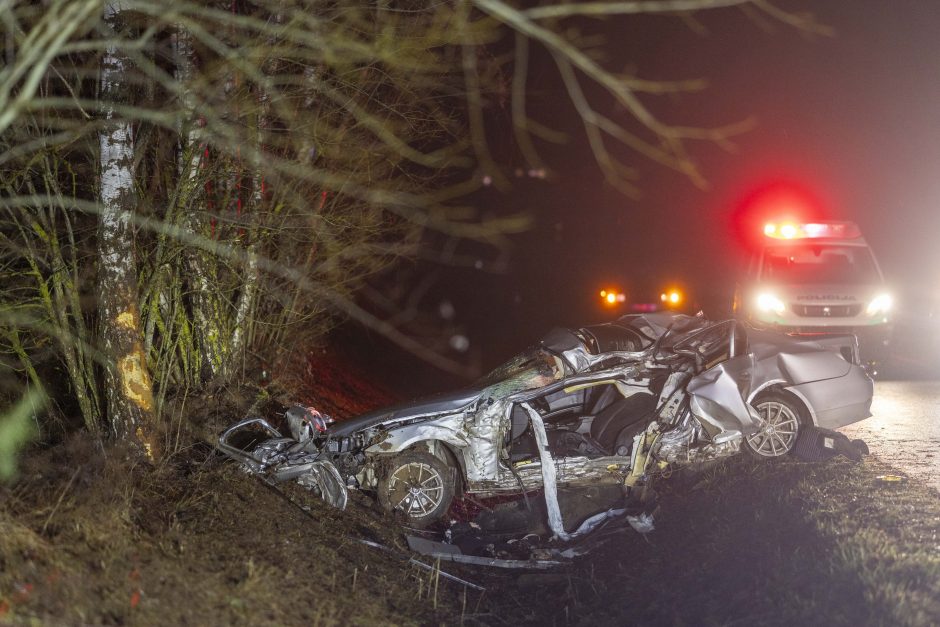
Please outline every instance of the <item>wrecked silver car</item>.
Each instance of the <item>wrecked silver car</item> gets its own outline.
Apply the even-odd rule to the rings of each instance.
[[[812,340],[752,329],[732,320],[717,322],[679,314],[659,313],[625,316],[614,322],[581,328],[552,330],[540,343],[488,374],[470,389],[381,410],[335,422],[309,408],[293,407],[286,414],[290,435],[282,434],[263,418],[249,418],[230,427],[221,435],[219,448],[249,469],[278,481],[297,480],[340,508],[345,506],[349,488],[373,491],[384,508],[401,513],[409,524],[419,528],[442,518],[457,495],[494,496],[543,489],[551,532],[563,541],[585,533],[623,510],[602,512],[567,532],[557,505],[557,489],[619,485],[627,497],[671,469],[734,455],[742,450],[761,459],[788,455],[806,436],[868,418],[874,384],[858,363],[858,341],[851,335]],[[248,446],[236,445],[237,436],[255,428],[264,434]]]

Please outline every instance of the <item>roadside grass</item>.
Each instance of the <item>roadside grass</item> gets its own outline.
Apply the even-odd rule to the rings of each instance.
[[[542,611],[529,620],[546,624],[793,625],[940,625],[940,495],[914,482],[887,483],[877,477],[897,472],[873,457],[859,464],[842,459],[819,463],[793,461],[761,462],[740,458],[727,461],[698,476],[677,477],[664,485],[656,530],[647,537],[625,534],[578,563],[563,583],[546,578],[528,600]]]
[[[287,486],[292,497],[310,510],[309,515],[233,465],[223,463],[204,447],[195,447],[152,470],[128,465],[120,455],[109,455],[100,464],[69,451],[55,450],[62,466],[51,463],[53,455],[27,456],[19,485],[0,491],[0,624],[276,625],[417,624],[449,622],[466,604],[461,587],[445,584],[438,575],[409,565],[397,530],[362,497],[346,512],[335,511],[297,486]],[[385,553],[356,542],[361,537],[395,549],[395,553]],[[66,469],[83,468],[71,485]]]
[[[644,537],[627,528],[594,552],[563,569],[547,572],[504,571],[447,564],[408,554],[400,529],[365,495],[353,493],[346,512],[333,510],[295,484],[284,489],[306,512],[210,451],[205,444],[256,399],[233,400],[231,391],[223,398],[188,399],[182,449],[155,469],[134,465],[119,448],[103,451],[82,437],[24,454],[18,482],[0,487],[0,624],[255,625],[739,625],[940,625],[940,494],[913,481],[890,482],[878,478],[898,472],[872,456],[857,464],[841,458],[819,463],[793,461],[760,462],[739,456],[697,474],[681,473],[661,482],[656,530]],[[308,367],[317,396],[303,399],[331,412],[359,404],[375,406],[388,400],[367,385],[350,388],[347,364],[334,369]],[[440,570],[487,587],[482,593],[444,579]],[[359,539],[380,543],[392,552],[366,547]],[[408,563],[409,555],[430,566],[430,571]]]
[[[844,573],[855,573],[863,589],[866,603],[882,610],[887,624],[935,625],[940,623],[940,510],[937,492],[907,480],[891,481],[898,472],[878,459],[870,458],[862,465],[843,463],[833,467],[828,475],[822,476],[818,472],[801,483],[814,506],[806,509],[822,537],[832,538],[838,548],[834,553],[833,568]]]
[[[26,457],[20,483],[0,490],[0,624],[241,624],[286,625],[382,624],[699,625],[940,625],[940,495],[910,480],[892,484],[877,477],[896,472],[874,457],[859,464],[839,459],[818,463],[733,459],[697,475],[675,476],[663,482],[656,530],[645,537],[628,530],[567,568],[547,573],[491,570],[428,562],[430,572],[408,564],[401,533],[364,495],[355,495],[347,512],[334,511],[297,486],[286,487],[291,496],[310,511],[304,512],[231,464],[224,464],[204,447],[190,447],[153,471],[129,465],[117,450],[101,457],[88,442],[80,441]],[[437,568],[487,587],[483,594],[442,578]],[[358,538],[380,543],[395,553],[382,552],[359,543]]]

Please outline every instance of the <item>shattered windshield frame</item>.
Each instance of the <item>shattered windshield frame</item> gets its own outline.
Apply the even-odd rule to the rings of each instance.
[[[705,328],[674,343],[668,350],[678,354],[694,354],[696,358],[706,369],[741,353],[742,346],[736,348],[735,343],[747,344],[743,329],[732,320],[728,320]]]
[[[532,347],[510,359],[487,374],[476,382],[480,387],[488,387],[509,379],[515,379],[526,373],[532,373],[532,380],[543,380],[554,381],[568,375],[563,361],[545,349]]]

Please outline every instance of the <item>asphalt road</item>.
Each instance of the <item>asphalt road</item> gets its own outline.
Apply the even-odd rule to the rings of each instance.
[[[912,477],[920,479],[940,491],[940,381],[879,381],[875,383],[871,418],[840,430],[851,438],[861,438],[868,444],[871,453]]]

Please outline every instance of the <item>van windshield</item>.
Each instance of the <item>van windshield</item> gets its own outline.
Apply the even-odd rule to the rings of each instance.
[[[882,281],[869,249],[863,246],[851,246],[806,244],[808,245],[772,246],[765,248],[761,274],[761,280],[784,284],[876,284]]]

